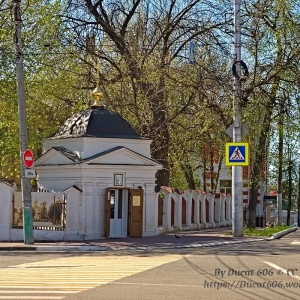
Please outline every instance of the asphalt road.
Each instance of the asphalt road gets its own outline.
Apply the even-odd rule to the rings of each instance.
[[[146,300],[151,299],[239,299],[261,299],[265,300],[300,299],[300,236],[297,231],[277,240],[224,246],[209,248],[153,251],[149,252],[141,251],[127,251],[72,253],[60,253],[12,252],[0,253],[0,299],[63,299],[67,300],[82,299],[128,300],[141,299]]]

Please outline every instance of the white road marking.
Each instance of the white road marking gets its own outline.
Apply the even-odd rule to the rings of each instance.
[[[280,270],[285,274],[294,278],[298,280],[300,280],[300,276],[291,274],[291,272],[288,273],[288,271],[281,267],[275,264],[270,262],[264,261],[264,263],[278,270]]]
[[[290,244],[295,245],[300,245],[300,241],[295,240]]]
[[[198,285],[187,285],[177,284],[173,284],[165,283],[167,284],[161,283],[141,283],[123,282],[112,282],[109,284],[120,285],[133,285],[150,286],[161,286],[176,287],[180,287],[185,288],[183,287],[192,288],[203,288],[204,286],[200,284]]]
[[[41,288],[51,290],[49,289],[54,289],[58,291],[71,291],[74,293],[79,292],[86,289],[91,288],[87,286],[80,286],[76,285],[76,287],[67,287],[52,285],[43,286],[39,285],[40,286],[34,285],[20,285],[16,284],[14,285],[1,285],[0,288],[0,294],[1,292],[1,288],[10,289],[37,289]],[[104,282],[100,284],[106,284],[110,282],[108,282]],[[94,287],[96,286],[91,286]]]
[[[57,300],[62,299],[65,297],[63,296],[31,296],[23,296],[17,295],[15,296],[0,296],[0,299],[15,299],[19,300],[24,299],[35,300],[33,299],[42,300]]]
[[[110,283],[123,278],[181,259],[182,255],[170,254],[172,255],[155,255],[147,257],[137,256],[117,256],[115,255],[95,257],[88,256],[68,257],[28,263],[2,268],[0,268],[0,299],[14,299],[18,300],[27,299],[34,300],[38,299],[43,300],[55,300],[62,299],[68,294],[77,293],[106,284]]]
[[[14,294],[18,294],[22,293],[31,294],[43,293],[48,294],[62,294],[75,293],[72,291],[53,291],[37,290],[27,290],[26,292],[24,291],[8,290],[0,290],[1,294],[5,294],[7,293]]]

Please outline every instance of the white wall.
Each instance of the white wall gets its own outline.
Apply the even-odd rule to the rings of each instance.
[[[1,206],[0,213],[0,241],[9,241],[10,239],[10,232],[12,225],[13,219],[12,221],[13,211],[13,196],[15,189],[16,191],[16,186],[15,184],[11,184],[4,182],[0,182],[0,208]]]

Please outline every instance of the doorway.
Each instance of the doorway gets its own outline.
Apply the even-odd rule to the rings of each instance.
[[[131,189],[130,191],[129,220],[129,233],[130,237],[142,237],[143,227],[143,190],[141,189]]]
[[[143,219],[143,189],[125,189],[109,188],[106,190],[105,213],[105,236],[111,238],[123,238],[128,236],[133,237],[142,237]]]
[[[106,210],[106,220],[107,218],[106,227],[106,236],[113,238],[119,238],[126,237],[128,229],[127,227],[128,219],[128,190],[124,189],[108,189],[107,193]]]

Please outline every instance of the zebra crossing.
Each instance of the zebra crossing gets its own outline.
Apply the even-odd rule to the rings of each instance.
[[[21,264],[3,268],[0,267],[0,299],[8,299],[57,300],[62,299],[68,295],[78,293],[148,270],[164,264],[176,261],[183,257],[179,255],[175,255],[170,254],[166,255],[136,256],[133,255],[119,256],[112,255],[106,256],[95,256],[87,255],[72,257],[65,257],[54,259]]]

